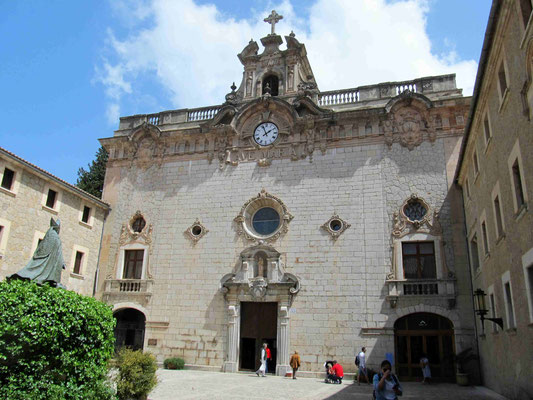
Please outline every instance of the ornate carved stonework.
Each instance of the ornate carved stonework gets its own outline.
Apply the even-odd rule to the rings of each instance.
[[[430,206],[422,199],[413,193],[409,198],[405,200],[400,208],[399,212],[395,212],[393,215],[393,223],[392,236],[395,238],[400,238],[410,233],[419,232],[426,233],[437,236],[442,234],[442,228],[439,219],[439,215],[437,210],[432,210]],[[411,220],[405,213],[405,209],[411,201],[418,201],[425,206],[427,211],[421,219]]]
[[[144,218],[144,217],[140,210],[137,210],[135,214],[131,217],[127,224],[122,225],[119,243],[121,246],[128,243],[136,241],[141,241],[147,244],[152,244],[152,234],[153,228],[152,224],[146,224],[140,232],[135,232],[132,226],[135,221],[139,218]]]
[[[193,224],[186,229],[184,233],[194,242],[192,243],[197,243],[202,237],[206,235],[209,231],[200,221],[198,217]]]
[[[248,200],[242,207],[238,215],[234,220],[238,226],[237,234],[244,236],[247,239],[256,242],[272,242],[278,239],[283,234],[288,232],[288,225],[293,218],[283,201],[277,197],[266,192],[264,187],[258,195]],[[264,207],[268,207],[272,208],[278,212],[280,219],[280,224],[276,231],[267,236],[258,234],[253,228],[252,223],[252,218],[255,212]]]
[[[321,226],[321,228],[331,235],[332,239],[335,240],[347,229],[352,226],[345,221],[336,214],[334,214],[328,221]]]
[[[268,285],[266,280],[262,277],[257,277],[259,278],[253,278],[248,281],[249,289],[250,293],[253,297],[257,299],[262,298],[264,297],[267,291],[267,287]]]

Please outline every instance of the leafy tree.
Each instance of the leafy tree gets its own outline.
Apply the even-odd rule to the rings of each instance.
[[[51,287],[47,284],[40,286],[32,282],[19,280],[0,281],[0,399],[21,400],[107,400],[115,398],[113,391],[107,381],[108,362],[114,353],[114,332],[115,321],[109,306],[92,298],[63,289]]]
[[[88,171],[81,167],[78,171],[78,177],[76,185],[81,189],[101,199],[102,194],[106,169],[106,165],[108,158],[108,152],[101,146],[96,153],[96,159],[90,164],[88,164]]]

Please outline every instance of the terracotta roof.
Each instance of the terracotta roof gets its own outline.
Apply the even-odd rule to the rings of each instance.
[[[92,201],[96,203],[103,208],[108,209],[110,208],[110,205],[104,202],[100,199],[93,195],[83,190],[78,187],[71,184],[58,177],[43,169],[25,160],[11,152],[1,147],[0,148],[0,153],[22,164],[35,172],[39,173],[72,191],[81,196],[87,198]]]

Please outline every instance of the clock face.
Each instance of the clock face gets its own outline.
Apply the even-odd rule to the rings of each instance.
[[[254,132],[253,137],[256,143],[262,146],[266,146],[271,144],[278,138],[279,132],[278,127],[273,123],[269,122],[265,122],[257,126]]]

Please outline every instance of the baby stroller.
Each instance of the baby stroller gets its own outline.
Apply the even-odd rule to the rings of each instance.
[[[332,374],[330,370],[332,366],[334,361],[330,360],[329,360],[324,363],[324,366],[326,374],[325,383],[336,383],[341,384],[342,382],[342,378],[337,377]]]

